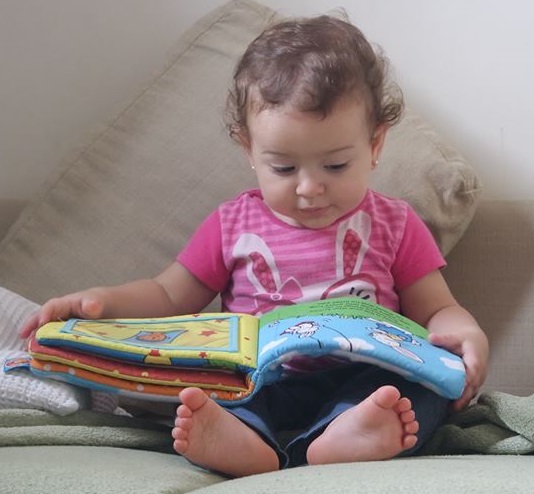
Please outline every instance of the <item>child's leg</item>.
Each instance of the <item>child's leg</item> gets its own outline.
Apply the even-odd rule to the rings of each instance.
[[[414,447],[417,441],[418,423],[415,419],[415,413],[412,409],[410,400],[402,396],[396,387],[390,386],[383,386],[374,392],[359,404],[352,407],[337,416],[326,428],[309,446],[307,450],[307,460],[309,464],[318,464],[381,460],[391,458],[406,450]]]
[[[292,465],[297,465],[307,462],[348,461],[387,458],[412,454],[420,448],[445,418],[448,401],[420,385],[407,380],[396,374],[371,365],[358,364],[332,372],[332,378],[337,380],[331,387],[337,389],[335,396],[328,397],[321,411],[317,414],[315,424],[289,444],[286,451]],[[372,455],[368,445],[350,440],[356,450],[348,448],[337,440],[338,435],[349,438],[356,434],[362,438],[362,426],[365,434],[375,446]],[[335,450],[337,446],[329,444],[331,438],[335,438],[341,452],[331,452],[328,457],[322,454],[322,449]],[[379,437],[394,434],[387,440],[388,446],[384,448]],[[354,459],[342,460],[339,455],[343,455],[349,450]],[[392,448],[391,437],[397,438]],[[357,451],[361,446],[367,453]],[[413,435],[418,438],[413,446]],[[420,426],[417,432],[415,422]]]
[[[244,476],[271,471],[279,469],[279,459],[277,454],[256,432],[209,398],[199,388],[188,388],[181,392],[180,397],[182,404],[178,407],[176,420],[172,435],[174,439],[174,448],[176,452],[184,456],[194,463],[209,469],[218,471],[231,476]]]

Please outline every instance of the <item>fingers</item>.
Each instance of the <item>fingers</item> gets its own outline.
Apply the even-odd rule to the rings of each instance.
[[[103,304],[98,298],[91,294],[85,292],[81,292],[58,298],[52,299],[42,306],[39,321],[39,326],[48,322],[56,320],[65,320],[72,317],[77,317],[85,319],[94,319],[101,316],[103,309]]]
[[[24,339],[29,339],[37,329],[42,326],[48,322],[58,319],[55,315],[55,312],[51,303],[52,301],[45,304],[39,311],[31,315],[24,323],[22,327],[19,332],[20,337]]]
[[[476,397],[478,393],[478,389],[474,386],[470,385],[467,385],[464,390],[461,397],[455,401],[451,405],[451,410],[455,412],[460,411],[469,405],[472,400]]]
[[[466,352],[464,359],[464,363],[466,371],[466,382],[464,390],[461,397],[455,402],[454,402],[452,407],[453,411],[458,411],[468,406],[473,399],[477,396],[485,379],[486,369],[477,358],[468,352]]]
[[[22,338],[27,338],[40,327],[49,322],[60,320],[66,320],[72,317],[78,317],[84,319],[96,319],[101,317],[103,312],[104,307],[102,301],[92,294],[84,292],[80,292],[62,297],[52,299],[45,303],[38,312],[30,316],[23,325],[19,333]]]
[[[451,333],[444,334],[438,333],[430,333],[428,337],[429,342],[436,346],[438,346],[448,350],[451,352],[461,356],[461,352],[463,340],[456,335]]]
[[[19,336],[23,339],[29,338],[32,334],[38,327],[39,314],[38,312],[31,315],[25,322],[21,328],[19,332]]]
[[[79,316],[88,319],[96,319],[101,317],[103,313],[103,305],[101,301],[95,298],[91,297],[85,297],[81,299]]]
[[[459,412],[465,408],[466,408],[470,400],[460,399],[453,402],[452,403],[450,407],[450,411],[453,412]]]
[[[462,396],[457,400],[452,403],[451,407],[452,411],[460,411],[467,407],[471,402],[478,394],[478,390],[471,388],[466,388]]]
[[[480,354],[475,347],[472,342],[467,341],[454,334],[444,334],[434,333],[429,335],[429,339],[430,343],[443,348],[461,357],[463,361],[466,373],[466,382],[464,390],[461,397],[452,403],[451,407],[452,411],[459,411],[468,406],[471,401],[476,397],[485,379],[487,368],[485,360]]]
[[[50,301],[43,305],[40,310],[30,316],[24,323],[22,327],[19,332],[20,338],[26,339],[30,337],[38,328],[50,321],[55,320],[54,312]]]

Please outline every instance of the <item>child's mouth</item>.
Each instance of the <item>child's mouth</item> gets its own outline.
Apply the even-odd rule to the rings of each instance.
[[[313,208],[308,208],[300,209],[300,213],[305,215],[314,216],[319,216],[324,214],[328,211],[329,207],[311,207]]]

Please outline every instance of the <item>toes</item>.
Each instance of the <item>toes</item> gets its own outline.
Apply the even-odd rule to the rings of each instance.
[[[405,450],[413,448],[416,444],[418,439],[417,440],[417,436],[410,434],[411,435],[407,435],[403,438],[403,442],[402,445]]]
[[[190,418],[183,418],[185,419],[178,418],[175,422],[175,427],[179,429],[181,429],[185,431],[189,431],[192,429],[194,421]]]
[[[177,453],[182,454],[186,452],[188,445],[187,441],[176,439],[173,443],[173,448]]]
[[[177,408],[176,415],[176,420],[178,420],[182,418],[189,418],[193,416],[193,414],[192,409],[185,405],[181,405]]]
[[[187,388],[180,392],[179,396],[180,400],[185,406],[189,407],[191,411],[197,410],[205,404],[208,399],[206,395],[201,389],[192,387],[191,388]]]
[[[173,439],[178,440],[184,440],[186,439],[188,435],[187,431],[184,430],[179,428],[174,428],[171,433]]]
[[[415,411],[411,409],[410,410],[403,412],[399,413],[399,418],[402,423],[406,424],[412,422],[414,422],[416,417],[415,415]]]
[[[405,425],[405,432],[411,434],[416,434],[419,430],[419,425],[418,421],[414,421],[410,423]]]
[[[400,414],[408,411],[412,409],[411,401],[407,398],[403,397],[398,400],[398,401],[394,408],[396,412]]]
[[[387,385],[383,386],[373,393],[372,397],[373,397],[375,403],[382,408],[386,409],[390,409],[398,406],[398,403],[401,398],[400,392],[393,386]]]

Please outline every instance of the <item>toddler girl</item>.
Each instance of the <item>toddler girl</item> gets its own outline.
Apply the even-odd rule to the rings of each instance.
[[[48,301],[24,326],[23,337],[50,320],[75,316],[84,318],[151,317],[196,313],[220,293],[224,310],[262,314],[280,305],[348,295],[360,296],[399,312],[429,329],[431,342],[462,356],[466,367],[467,383],[462,397],[451,405],[457,410],[465,406],[476,393],[485,378],[488,355],[488,341],[474,319],[453,298],[440,272],[445,263],[430,233],[407,203],[376,193],[368,188],[369,176],[377,165],[388,128],[400,119],[403,99],[386,84],[386,64],[356,27],[340,19],[324,16],[283,22],[269,28],[250,44],[237,66],[228,105],[230,135],[242,147],[260,186],[222,204],[204,221],[170,267],[153,279],[141,280],[114,287],[99,287]],[[287,362],[287,379],[263,388],[247,404],[222,407],[197,388],[182,390],[173,433],[175,450],[196,464],[236,477],[300,465],[387,459],[402,454],[413,454],[443,421],[449,402],[427,389],[385,370],[366,364],[337,365],[331,358],[309,359],[300,357]],[[280,431],[293,431],[293,437],[282,445]]]

